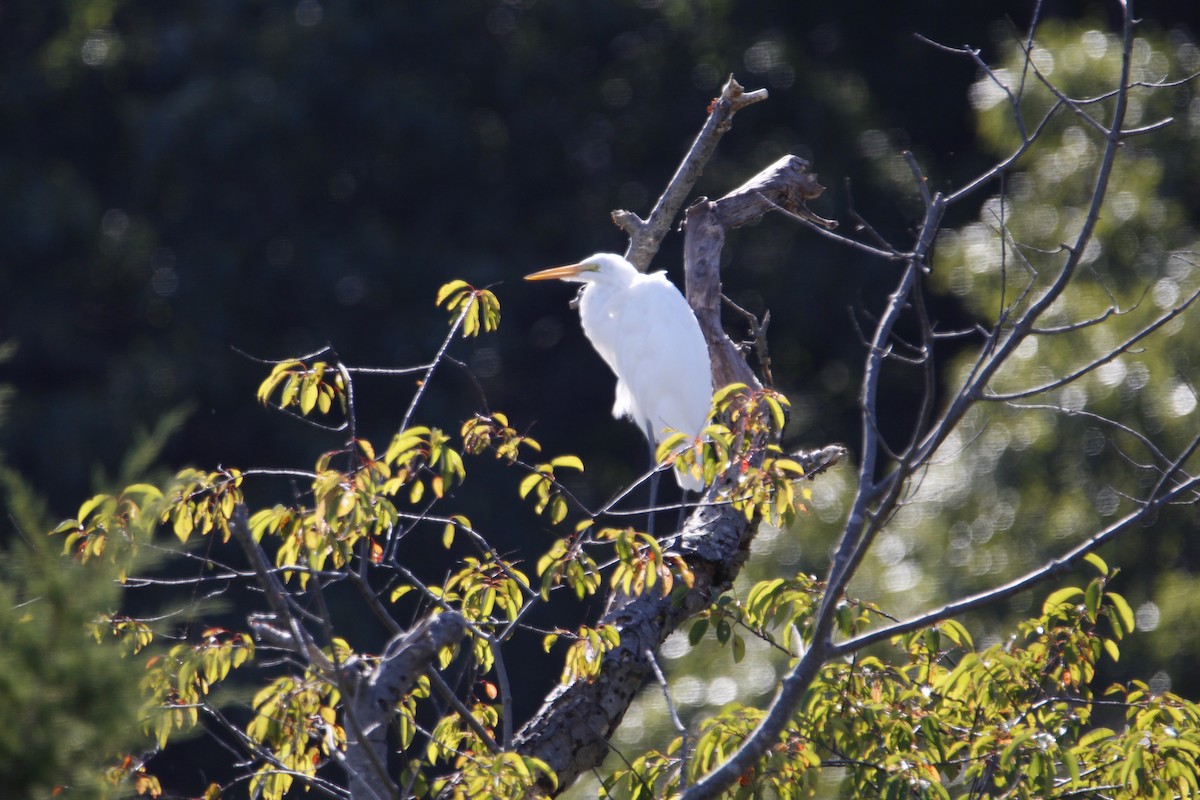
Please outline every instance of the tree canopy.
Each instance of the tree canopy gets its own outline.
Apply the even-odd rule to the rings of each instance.
[[[917,6],[880,9],[869,26],[844,8],[803,17],[788,4],[477,2],[419,8],[228,2],[176,6],[89,1],[11,10],[4,85],[7,272],[2,481],[17,544],[3,577],[4,702],[38,733],[5,743],[16,783],[31,791],[189,796],[517,796],[598,790],[612,796],[1195,796],[1200,745],[1194,678],[1196,388],[1193,381],[1200,111],[1192,79],[1200,65],[1187,8],[1022,3],[949,16]],[[525,291],[518,275],[627,242],[639,267],[666,268],[686,290],[714,355],[714,410],[703,441],[671,440],[658,454],[704,477],[707,493],[670,507],[671,532],[645,535],[641,433],[607,418],[611,379],[581,339],[567,296]],[[44,531],[83,567],[46,561]]]

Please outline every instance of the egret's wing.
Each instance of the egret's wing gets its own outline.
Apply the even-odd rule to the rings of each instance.
[[[614,353],[618,385],[614,414],[630,416],[638,425],[650,427],[656,441],[662,439],[667,429],[685,433],[690,437],[698,436],[705,423],[712,396],[710,360],[707,347],[697,321],[683,296],[660,272],[630,286],[623,311]]]

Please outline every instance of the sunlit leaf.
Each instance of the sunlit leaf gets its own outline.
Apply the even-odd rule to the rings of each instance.
[[[438,291],[436,297],[436,305],[440,306],[444,304],[448,298],[457,293],[462,291],[471,289],[470,285],[462,280],[453,280],[441,286]]]

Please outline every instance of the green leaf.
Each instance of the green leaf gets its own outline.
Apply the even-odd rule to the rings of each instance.
[[[1080,769],[1078,761],[1073,752],[1069,749],[1064,748],[1060,751],[1063,765],[1071,779],[1071,784],[1078,784],[1080,780]]]
[[[462,334],[464,338],[469,338],[477,335],[479,331],[479,310],[478,303],[472,301],[469,305],[465,306],[463,312],[464,316]]]
[[[56,528],[51,531],[51,534],[59,534],[71,531],[78,531],[80,527],[80,521],[73,519],[68,519],[60,523]]]
[[[99,494],[84,502],[80,507],[77,518],[81,521],[85,520],[94,510],[104,503],[112,499],[110,495]]]
[[[531,473],[524,478],[519,485],[519,496],[524,500],[534,488],[540,483],[545,480],[545,476],[539,473]]]
[[[1098,579],[1089,583],[1085,595],[1084,603],[1087,613],[1088,619],[1094,622],[1098,613],[1101,600],[1101,594],[1102,588]]]
[[[192,516],[188,511],[190,510],[185,507],[177,510],[174,516],[173,532],[182,543],[186,543],[193,530],[193,521]]]
[[[782,431],[786,423],[786,416],[783,406],[775,396],[770,394],[765,394],[764,399],[771,413],[772,419],[772,429],[776,431]]]
[[[1073,606],[1076,598],[1084,595],[1084,590],[1077,587],[1068,587],[1057,590],[1049,595],[1043,605],[1043,614],[1049,616],[1058,612],[1061,608]]]
[[[1110,592],[1105,595],[1105,599],[1118,615],[1124,633],[1132,632],[1136,627],[1135,616],[1132,609],[1124,597],[1116,593]]]
[[[555,468],[567,468],[577,470],[581,472],[584,471],[584,465],[582,461],[579,457],[572,455],[565,455],[554,458],[550,461],[550,465]]]
[[[315,408],[318,397],[318,393],[319,381],[310,378],[304,381],[300,391],[300,395],[299,400],[301,413],[307,415]]]
[[[122,491],[122,496],[139,495],[143,496],[143,502],[147,499],[158,499],[163,496],[161,490],[157,487],[153,485],[144,483],[139,483],[125,487]]]
[[[1101,575],[1106,576],[1109,574],[1109,569],[1104,559],[1094,552],[1089,552],[1084,556],[1084,560],[1096,568]]]
[[[748,388],[746,384],[742,383],[731,383],[714,392],[713,403],[715,406],[719,406],[726,401],[729,396],[737,392]]]
[[[1112,738],[1115,734],[1113,730],[1109,728],[1101,727],[1086,731],[1080,738],[1078,744],[1078,749],[1085,750],[1099,743]]]
[[[963,625],[955,620],[946,620],[940,624],[942,634],[955,644],[961,647],[965,647],[969,648],[973,646],[973,641],[971,635]]]
[[[436,301],[436,306],[441,306],[451,295],[464,290],[470,290],[472,287],[466,282],[462,280],[454,280],[441,286],[437,292]]]

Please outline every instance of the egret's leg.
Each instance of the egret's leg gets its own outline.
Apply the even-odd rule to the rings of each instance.
[[[647,529],[647,535],[654,537],[654,508],[657,498],[658,481],[661,474],[656,470],[650,475],[649,486],[649,493]],[[645,428],[645,432],[650,449],[650,462],[652,470],[657,466],[656,451],[656,446],[651,427],[647,421]]]
[[[689,508],[689,504],[691,493],[688,489],[681,489],[681,495],[680,506],[677,519],[676,532],[682,531]]]

